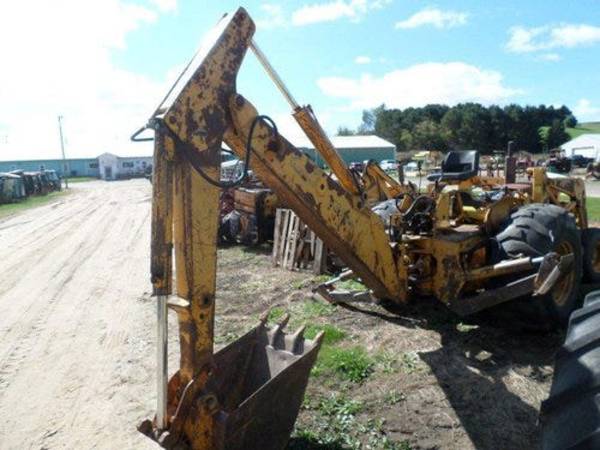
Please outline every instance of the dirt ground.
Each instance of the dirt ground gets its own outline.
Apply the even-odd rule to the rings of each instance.
[[[0,220],[0,273],[0,449],[145,449],[158,448],[134,428],[142,419],[152,416],[155,402],[154,303],[149,294],[150,185],[145,179],[110,183],[95,182],[73,185],[72,193],[51,204]],[[550,388],[553,355],[562,338],[559,333],[537,334],[511,331],[507,324],[489,320],[462,322],[435,302],[421,301],[391,313],[378,306],[333,307],[312,299],[311,287],[319,281],[308,273],[294,273],[272,268],[267,250],[233,247],[220,250],[216,325],[218,346],[228,343],[257,323],[260,313],[272,307],[273,319],[290,310],[292,326],[307,321],[313,330],[325,329],[329,339],[310,381],[290,449],[318,449],[365,448],[382,449],[533,449],[539,447],[538,407]],[[170,316],[171,371],[177,366],[176,321]]]

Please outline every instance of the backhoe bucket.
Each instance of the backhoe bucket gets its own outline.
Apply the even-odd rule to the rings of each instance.
[[[224,449],[283,449],[288,441],[300,408],[311,370],[315,362],[321,342],[321,336],[313,341],[305,340],[301,334],[285,335],[278,326],[271,330],[262,324],[216,354],[215,384],[214,389],[223,406]]]
[[[203,390],[194,393],[193,381],[186,386],[180,399],[175,398],[180,390],[179,373],[174,374],[169,383],[169,413],[173,414],[169,419],[170,428],[162,432],[157,430],[154,422],[144,421],[138,429],[166,448],[185,449],[243,450],[253,449],[278,450],[285,448],[297,418],[311,370],[315,362],[322,340],[322,333],[313,340],[304,339],[301,329],[290,335],[283,331],[285,320],[280,324],[270,328],[264,322],[214,355],[214,365]],[[200,423],[210,423],[210,440],[198,433]]]

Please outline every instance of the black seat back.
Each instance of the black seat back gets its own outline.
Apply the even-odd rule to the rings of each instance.
[[[441,166],[441,180],[465,180],[477,175],[479,167],[479,152],[475,150],[469,150],[467,151],[451,151],[446,154]]]

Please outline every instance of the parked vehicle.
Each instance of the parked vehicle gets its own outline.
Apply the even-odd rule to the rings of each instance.
[[[387,160],[382,160],[379,165],[384,171],[393,171],[397,170],[398,166],[398,162],[396,160],[392,160],[386,159]]]
[[[582,155],[579,155],[575,154],[568,158],[571,162],[571,166],[573,167],[584,168],[588,166],[588,164],[592,163],[594,162],[594,158],[589,158]]]
[[[46,170],[42,173],[46,176],[48,185],[51,191],[60,191],[62,188],[61,179],[58,175],[55,170]]]
[[[15,202],[27,196],[23,181],[21,177],[17,175],[9,173],[0,173],[0,203],[10,203]]]
[[[359,172],[362,172],[365,166],[363,162],[351,162],[349,165],[349,169],[352,170]]]
[[[33,186],[33,190],[32,195],[45,195],[47,192],[46,187],[44,186],[40,172],[24,172],[24,175],[30,177]]]
[[[571,171],[572,165],[571,160],[564,155],[564,152],[559,149],[554,149],[550,151],[550,157],[546,164],[548,172],[554,173],[567,174]]]

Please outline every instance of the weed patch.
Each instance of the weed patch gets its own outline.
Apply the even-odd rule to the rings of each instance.
[[[311,299],[307,299],[302,305],[301,315],[302,319],[306,320],[318,317],[322,317],[331,315],[335,311],[335,307],[331,304],[320,301],[316,301]]]
[[[332,372],[338,375],[341,379],[351,381],[356,383],[360,383],[367,379],[373,371],[375,364],[373,360],[362,347],[355,347],[348,349],[338,348],[325,346],[320,350],[317,362],[312,371],[313,375],[318,376],[324,373]]]
[[[406,352],[401,355],[400,360],[400,368],[404,373],[411,374],[422,370],[423,368],[421,361],[418,355],[414,352]]]
[[[387,374],[394,373],[398,370],[398,359],[393,353],[389,352],[383,352],[376,355],[375,360],[378,366],[382,371],[382,372]]]
[[[270,322],[276,322],[283,318],[286,312],[284,308],[282,307],[274,307],[269,311],[268,320]]]
[[[320,325],[311,324],[306,327],[305,331],[304,336],[309,339],[314,339],[319,332],[324,331],[323,344],[330,345],[338,342],[344,339],[347,335],[345,331],[330,324]]]
[[[388,404],[389,405],[394,405],[403,401],[407,399],[406,398],[405,394],[394,389],[385,394],[384,403]]]
[[[367,287],[363,284],[362,283],[352,279],[347,280],[343,281],[335,284],[336,288],[341,289],[343,289],[353,291],[362,291],[367,290]]]

